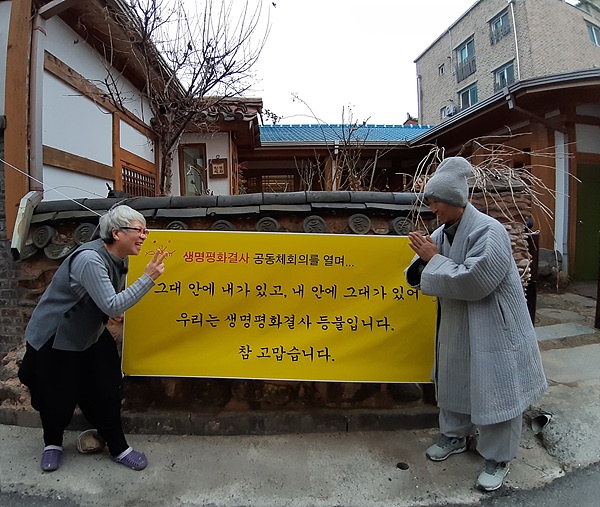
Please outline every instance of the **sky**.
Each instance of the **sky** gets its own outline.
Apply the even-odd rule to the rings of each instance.
[[[366,121],[370,124],[402,125],[409,112],[414,118],[418,115],[415,59],[453,23],[474,4],[476,0],[272,0],[263,0],[269,11],[271,27],[268,39],[255,68],[256,84],[247,95],[262,98],[264,108],[281,117],[278,123],[287,124],[361,122]],[[301,100],[294,100],[294,93]]]

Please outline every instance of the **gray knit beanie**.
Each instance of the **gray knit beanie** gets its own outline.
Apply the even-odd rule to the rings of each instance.
[[[424,191],[424,198],[438,200],[451,205],[459,207],[465,207],[468,201],[469,187],[467,178],[473,175],[471,165],[464,157],[450,157],[443,160],[426,184]]]

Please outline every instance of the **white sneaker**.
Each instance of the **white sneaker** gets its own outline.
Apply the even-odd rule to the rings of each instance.
[[[467,445],[468,441],[466,437],[449,437],[442,434],[436,443],[429,447],[426,451],[426,456],[433,461],[442,461],[446,459],[451,455],[461,453],[467,451]]]
[[[483,491],[493,491],[499,489],[502,485],[505,478],[509,471],[509,463],[505,462],[499,463],[492,460],[486,460],[485,463],[484,468],[477,478],[477,488]]]

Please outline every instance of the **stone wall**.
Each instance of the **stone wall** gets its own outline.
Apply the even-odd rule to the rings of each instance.
[[[254,194],[234,196],[170,197],[130,199],[126,203],[142,212],[146,218],[149,228],[170,229],[307,232],[389,235],[403,235],[412,230],[435,229],[435,220],[427,208],[422,208],[419,216],[414,194],[357,192],[298,192],[283,194]],[[398,384],[275,381],[178,378],[152,378],[126,377],[124,384],[124,414],[185,410],[194,414],[247,412],[252,411],[305,412],[334,409],[375,409],[382,410],[431,405],[433,400],[430,384]],[[4,270],[12,270],[16,279],[10,280],[10,273],[6,277],[13,291],[6,294],[11,308],[19,308],[24,301],[26,305],[17,316],[25,319],[63,259],[80,244],[92,238],[99,214],[115,204],[116,198],[75,201],[43,202],[36,208],[30,229],[31,236],[20,262],[16,263],[7,257],[3,260]],[[1,363],[0,408],[19,410],[28,408],[28,394],[15,377],[24,350],[22,321],[19,326],[1,327],[11,346]],[[119,341],[122,329],[110,328]]]
[[[13,261],[10,246],[10,241],[7,237],[7,229],[5,209],[5,180],[4,175],[5,169],[3,165],[0,174],[0,358],[16,346],[21,343],[25,324],[28,319],[27,305],[21,299],[22,292],[19,285],[21,276],[20,265]],[[0,131],[0,158],[4,159],[4,144],[3,131]],[[0,379],[2,372],[0,370]]]
[[[503,224],[509,233],[511,240],[515,260],[525,287],[531,282],[535,256],[531,249],[528,237],[531,233],[526,224],[527,219],[531,217],[531,196],[527,193],[518,193],[507,191],[501,191],[496,194],[496,198],[492,199],[486,194],[482,192],[475,192],[471,198],[471,203],[481,211],[495,218]]]

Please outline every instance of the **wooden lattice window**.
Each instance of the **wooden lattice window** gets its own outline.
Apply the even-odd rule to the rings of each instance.
[[[156,196],[156,179],[154,175],[143,172],[127,167],[122,167],[122,181],[123,191],[129,194],[130,197],[139,197],[143,196],[152,197]]]

